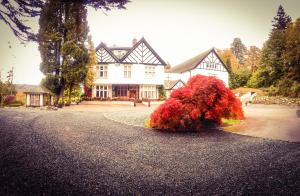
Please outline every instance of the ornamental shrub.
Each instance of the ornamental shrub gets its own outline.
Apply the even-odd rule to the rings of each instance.
[[[224,82],[212,76],[208,76],[196,75],[190,79],[184,87],[174,90],[164,104],[160,105],[150,116],[150,127],[158,129],[176,131],[196,131],[201,129],[208,123],[221,124],[221,118],[232,119],[244,119],[241,103],[225,85]]]
[[[13,95],[10,95],[6,96],[3,103],[5,104],[3,105],[9,105],[15,102],[16,101],[16,97]]]

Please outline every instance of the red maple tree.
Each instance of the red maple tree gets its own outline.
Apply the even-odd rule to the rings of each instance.
[[[195,131],[200,129],[209,122],[212,123],[221,124],[221,118],[234,119],[244,119],[244,115],[242,109],[240,100],[236,98],[229,88],[226,87],[223,81],[211,76],[196,75],[190,79],[184,87],[174,90],[171,94],[170,98],[166,100],[166,102],[158,107],[150,116],[150,126],[159,129],[177,131]]]

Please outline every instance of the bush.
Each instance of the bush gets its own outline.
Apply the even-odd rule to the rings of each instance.
[[[210,123],[221,124],[222,118],[242,120],[244,117],[240,101],[234,95],[225,85],[222,81],[211,76],[206,76],[196,75],[189,80],[186,86],[178,89],[172,92],[170,98],[166,100],[166,102],[158,107],[150,116],[150,127],[158,129],[176,131],[196,131],[202,129],[205,125]]]
[[[16,97],[13,95],[9,95],[4,98],[4,103],[3,101],[4,105],[9,105],[15,102],[16,101]]]
[[[278,95],[278,88],[273,85],[271,85],[267,90],[267,91],[268,96],[274,96]]]
[[[247,83],[250,78],[251,74],[250,70],[246,69],[242,69],[240,70],[236,73],[231,73],[229,83],[230,88],[234,89],[239,87],[243,87],[247,85]]]
[[[292,80],[286,77],[284,77],[279,80],[277,85],[278,87],[278,95],[281,95],[287,97],[292,97],[297,98],[295,97],[300,97],[300,86],[299,82]]]
[[[25,104],[21,101],[16,101],[8,105],[10,107],[18,107],[23,105]]]

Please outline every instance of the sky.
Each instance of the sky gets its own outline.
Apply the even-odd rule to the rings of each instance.
[[[121,46],[131,46],[133,37],[139,40],[143,36],[159,55],[167,62],[174,66],[204,51],[213,47],[220,49],[229,48],[234,38],[238,36],[247,47],[254,45],[261,48],[267,39],[271,28],[271,22],[280,4],[283,6],[287,14],[291,16],[293,20],[300,17],[300,0],[208,0],[184,0],[180,1],[168,0],[131,0],[132,2],[126,5],[127,10],[113,10],[109,12],[88,8],[88,23],[91,35],[95,46],[103,42],[110,46],[114,45]],[[4,23],[0,20],[0,69],[2,80],[6,80],[7,72],[13,65],[14,69],[14,83],[23,84],[39,84],[44,75],[39,70],[39,66],[41,61],[37,43],[28,43],[24,45],[16,38]],[[34,28],[38,30],[38,17],[29,21]]]

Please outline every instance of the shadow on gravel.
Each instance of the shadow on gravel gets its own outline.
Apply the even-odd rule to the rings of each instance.
[[[225,136],[232,135],[232,133],[227,132],[223,131],[221,127],[213,126],[209,127],[202,128],[199,130],[178,130],[164,129],[166,130],[161,129],[157,129],[153,128],[152,130],[161,135],[170,136],[193,136],[197,137],[206,136]]]

